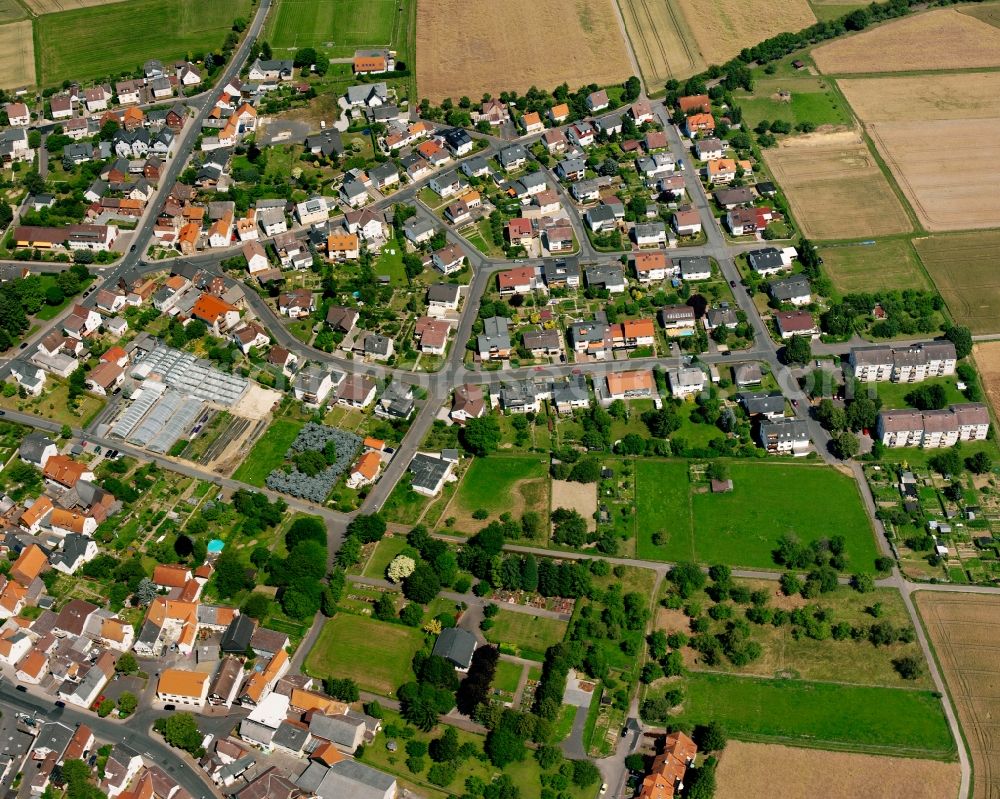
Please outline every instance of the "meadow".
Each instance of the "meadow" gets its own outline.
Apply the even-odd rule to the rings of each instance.
[[[819,248],[820,255],[824,259],[823,270],[839,294],[911,289],[930,290],[932,286],[910,241],[906,239],[887,239],[864,245],[824,247]]]
[[[800,123],[810,123],[816,126],[826,125],[845,126],[851,124],[850,111],[829,81],[821,77],[806,75],[797,75],[793,77],[762,77],[755,80],[753,95],[743,94],[736,97],[747,124],[753,128],[762,120],[788,122],[794,126]],[[791,92],[791,101],[779,99],[779,91]]]
[[[722,722],[733,737],[744,740],[791,744],[824,749],[946,759],[954,758],[955,748],[939,700],[929,691],[846,685],[833,683],[739,677],[715,674],[693,673],[684,681],[685,701],[678,722],[694,724],[715,720]]]
[[[540,661],[544,660],[545,651],[550,646],[561,641],[566,634],[567,622],[556,619],[537,617],[524,613],[502,609],[493,619],[493,627],[484,633],[487,640],[498,645],[507,644],[517,648],[521,657]]]
[[[398,687],[412,678],[411,662],[414,654],[424,646],[424,635],[417,629],[345,613],[341,613],[327,620],[313,648],[306,657],[304,671],[311,676],[322,678],[329,676],[353,679],[360,688],[384,696],[392,696]]]
[[[996,264],[1000,259],[1000,231],[984,231],[943,236],[933,236],[914,239],[914,246],[924,265],[945,301],[956,323],[967,326],[976,334],[1000,332],[1000,279],[997,275]]]
[[[322,48],[330,57],[352,57],[356,48],[370,47],[392,47],[396,45],[397,25],[401,24],[401,14],[397,0],[280,0],[276,11],[268,23],[266,37],[274,50],[293,50],[304,47]]]
[[[871,571],[877,553],[873,534],[853,480],[827,467],[781,463],[734,463],[729,467],[735,490],[727,494],[691,493],[683,463],[684,475],[675,463],[646,460],[637,462],[637,519],[639,538],[638,557],[726,564],[760,568],[775,568],[772,552],[778,539],[788,532],[804,543],[837,535],[845,536],[849,570]],[[652,547],[652,533],[665,529],[668,534],[666,545]]]
[[[85,80],[134,71],[147,59],[154,57],[166,61],[188,57],[194,53],[214,50],[220,47],[236,18],[249,19],[252,11],[249,0],[215,0],[208,4],[194,0],[135,0],[131,2],[89,7],[39,17],[36,21],[36,40],[38,44],[39,81],[43,85],[53,85],[65,79]]]
[[[247,457],[232,476],[235,480],[262,487],[267,476],[284,462],[286,452],[299,433],[304,423],[291,419],[276,419],[256,443]]]
[[[488,520],[474,520],[471,514],[477,510],[485,510],[494,518],[505,512],[509,512],[518,519],[527,509],[547,514],[549,501],[546,460],[537,456],[513,457],[494,455],[487,458],[475,458],[463,478],[447,515],[457,516],[456,528],[465,531],[474,531],[487,524]]]

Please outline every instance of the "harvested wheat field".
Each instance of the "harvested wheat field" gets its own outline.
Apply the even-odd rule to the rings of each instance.
[[[959,784],[959,768],[957,763],[866,755],[735,741],[730,741],[720,758],[717,773],[716,799],[741,799],[760,796],[770,799],[836,799],[877,795],[881,799],[951,799],[957,795]],[[877,783],[877,792],[873,794],[873,785]]]
[[[913,243],[918,254],[957,323],[968,327],[976,334],[1000,332],[1000,274],[995,266],[1000,260],[1000,231],[983,231],[974,233],[934,236],[915,239]]]
[[[35,15],[41,15],[120,2],[124,0],[25,0],[26,4]]]
[[[1000,66],[1000,29],[969,15],[950,9],[940,9],[887,23],[854,36],[836,40],[818,47],[811,52],[819,71],[828,74],[848,74],[989,67]]]
[[[670,78],[684,78],[702,70],[707,66],[700,52],[685,18],[672,0],[620,0],[619,4],[633,50],[646,85],[652,87],[663,83]]]
[[[32,23],[29,19],[0,26],[0,88],[14,88],[35,85],[35,71]]]
[[[553,509],[563,508],[576,510],[586,520],[588,530],[592,532],[596,530],[597,494],[597,485],[559,480],[551,480],[551,505]]]
[[[723,64],[744,49],[784,31],[797,31],[815,23],[816,18],[806,0],[676,0],[693,35],[703,58],[708,64]]]
[[[611,0],[551,0],[542,4],[529,0],[508,0],[500,4],[483,0],[417,0],[417,83],[420,96],[436,101],[466,95],[478,99],[485,91],[495,95],[505,90],[525,91],[533,85],[549,90],[566,81],[573,89],[591,82],[604,85],[622,82],[633,73]]]
[[[1000,118],[1000,73],[995,72],[866,78],[843,78],[836,82],[854,111],[864,122],[890,122],[935,120]]]
[[[991,342],[982,342],[975,345],[973,351],[975,361],[989,401],[995,415],[1000,413],[1000,340]]]
[[[995,190],[1000,174],[1000,138],[996,134],[999,119],[985,119],[870,123],[866,127],[879,152],[925,228],[930,231],[966,230],[995,227],[1000,219],[1000,194]],[[962,140],[975,142],[975,157],[959,146],[942,146],[947,142],[958,142]]]
[[[916,603],[934,648],[973,759],[973,788],[975,797],[995,797],[1000,795],[1000,596],[928,592],[922,591],[915,594]]]
[[[912,229],[905,211],[859,134],[853,130],[834,133],[819,133],[785,139],[778,147],[764,151],[765,161],[786,193],[794,214],[807,237],[820,240],[870,237],[906,232]]]

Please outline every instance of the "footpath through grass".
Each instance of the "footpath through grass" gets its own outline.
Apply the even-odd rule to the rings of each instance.
[[[737,738],[837,750],[860,751],[891,755],[953,759],[955,748],[939,700],[929,691],[845,685],[841,684],[737,677],[712,674],[692,673],[685,681],[684,709],[679,720],[695,724],[717,719]]]
[[[233,475],[233,479],[256,486],[262,487],[268,474],[284,462],[287,451],[303,426],[303,422],[291,419],[284,418],[275,420],[257,442],[247,457]]]

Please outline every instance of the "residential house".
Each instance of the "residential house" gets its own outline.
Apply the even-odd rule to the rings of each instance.
[[[711,113],[702,113],[689,114],[684,123],[684,133],[689,138],[693,138],[698,135],[710,135],[714,133],[716,126],[715,120]]]
[[[622,267],[616,263],[606,263],[606,264],[590,266],[585,268],[584,272],[587,286],[605,289],[611,294],[624,293],[626,286],[626,279]]]
[[[526,135],[532,135],[544,131],[545,127],[538,112],[533,111],[523,115],[521,119],[521,125],[523,130]]]
[[[651,397],[656,395],[656,387],[652,372],[648,370],[636,370],[607,374],[606,380],[607,395],[609,399],[629,399]]]
[[[777,419],[761,421],[759,428],[759,442],[768,452],[773,454],[802,456],[808,453],[811,443],[808,430],[808,422],[802,419],[781,417]]]
[[[563,344],[559,331],[554,329],[538,329],[525,331],[522,335],[524,349],[528,351],[533,358],[550,357],[557,357],[562,354]]]
[[[39,469],[43,469],[50,458],[58,454],[58,449],[55,443],[46,434],[36,431],[32,431],[23,438],[18,451],[20,460]]]
[[[567,149],[567,139],[565,133],[560,129],[554,128],[545,131],[542,137],[542,141],[549,154],[561,153]]]
[[[441,317],[448,313],[457,311],[461,295],[461,288],[458,284],[444,283],[435,283],[428,287],[427,294],[428,315],[432,317]]]
[[[635,224],[632,230],[632,237],[637,247],[662,247],[667,245],[667,233],[663,222],[658,222],[639,223]]]
[[[359,314],[356,309],[343,306],[331,305],[327,309],[326,322],[333,331],[347,334],[352,331],[358,320]]]
[[[508,296],[516,294],[527,294],[544,287],[539,270],[534,267],[519,267],[498,273],[498,288],[501,296]]]
[[[432,263],[438,270],[447,275],[457,271],[462,268],[465,262],[465,257],[463,252],[457,244],[451,243],[440,249],[436,250],[432,253]]]
[[[439,494],[446,480],[451,477],[455,462],[444,458],[440,455],[417,452],[409,464],[408,470],[411,476],[411,486],[413,490],[426,496],[435,496]]]
[[[394,344],[393,339],[380,334],[370,333],[363,337],[361,352],[365,357],[381,361],[385,361],[392,357],[394,352]]]
[[[296,375],[293,381],[293,389],[296,400],[302,402],[311,407],[318,407],[323,405],[331,390],[345,378],[341,372],[332,372],[316,364],[309,364]]]
[[[726,215],[726,224],[733,236],[749,235],[765,229],[777,216],[771,208],[766,206],[751,206],[749,207],[737,207],[728,211]]]
[[[159,702],[203,708],[207,699],[212,675],[208,673],[172,668],[167,668],[162,670],[158,679],[156,691],[156,697]]]
[[[810,283],[804,275],[794,275],[789,277],[773,281],[768,285],[768,290],[772,298],[778,302],[801,306],[807,305],[812,301]]]
[[[667,376],[672,396],[676,398],[685,398],[702,392],[705,388],[706,378],[705,373],[698,367],[684,367],[667,370]]]
[[[612,344],[609,326],[602,322],[592,321],[590,322],[572,322],[568,329],[568,337],[571,345],[576,353],[587,356],[590,360],[604,360],[612,355]]]
[[[748,264],[758,275],[765,276],[778,273],[790,267],[790,262],[785,257],[781,251],[774,247],[766,247],[761,249],[750,251],[747,255]]]
[[[414,335],[417,341],[417,347],[420,352],[436,355],[444,355],[451,326],[446,321],[426,316],[417,319],[415,324]]]
[[[694,144],[694,152],[697,158],[702,161],[710,161],[723,158],[726,148],[725,143],[719,139],[714,137],[707,137],[696,140]]]
[[[359,259],[360,254],[360,241],[357,233],[345,231],[335,230],[327,238],[327,257],[331,260],[340,262]]]
[[[668,336],[685,336],[693,334],[696,322],[696,315],[693,307],[685,305],[672,305],[661,308],[658,315],[661,324]]]
[[[783,418],[785,414],[786,402],[783,394],[779,391],[759,391],[755,392],[742,392],[737,395],[737,399],[750,417],[760,417],[772,420]],[[756,383],[761,383],[759,378]]]
[[[883,410],[879,415],[876,427],[876,435],[883,445],[895,448],[909,446],[913,447],[938,448],[954,446],[958,441],[970,441],[985,440],[988,434],[990,421],[987,407],[981,403],[954,404],[943,410]]]
[[[317,224],[324,222],[329,218],[329,211],[325,197],[317,196],[296,204],[295,209],[295,215],[298,220],[300,225],[305,226]]]
[[[849,359],[855,379],[866,382],[889,380],[893,382],[908,383],[920,382],[929,378],[955,374],[957,356],[954,344],[948,340],[925,342],[904,347],[878,346],[852,348]]]
[[[211,294],[203,293],[197,299],[192,307],[191,316],[204,322],[216,336],[221,336],[239,322],[240,316],[238,308],[222,299]]]
[[[603,110],[610,106],[610,101],[606,90],[601,89],[597,91],[590,93],[586,99],[586,104],[589,112],[593,114]]]
[[[342,404],[358,408],[365,408],[373,402],[376,394],[377,384],[373,379],[365,375],[349,374],[343,381],[337,391],[337,401]]]
[[[258,241],[252,240],[244,243],[241,249],[244,256],[247,262],[247,267],[249,274],[253,275],[271,268],[271,264],[264,248]]]
[[[513,144],[500,149],[498,153],[497,158],[500,164],[505,171],[515,171],[522,168],[527,164],[528,156],[527,150],[521,144]]]
[[[509,331],[509,321],[504,317],[493,316],[483,320],[483,332],[477,336],[477,351],[481,360],[503,360],[509,358],[511,349],[511,343]]]
[[[787,340],[796,335],[811,337],[818,336],[820,332],[819,328],[812,314],[805,309],[785,312],[775,312],[774,317],[777,328],[781,338]]]
[[[702,225],[699,211],[693,208],[687,207],[676,210],[673,216],[672,225],[674,230],[678,236],[694,236],[699,235],[702,231]]]

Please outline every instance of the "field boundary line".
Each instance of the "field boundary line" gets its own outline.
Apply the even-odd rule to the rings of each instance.
[[[874,745],[857,746],[844,742],[804,737],[770,735],[741,731],[731,733],[731,737],[742,741],[758,743],[777,743],[802,748],[873,755],[878,755],[949,762],[956,762],[954,749],[950,752],[903,747]]]

